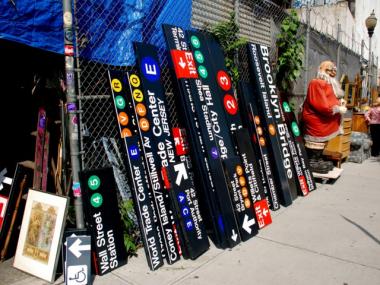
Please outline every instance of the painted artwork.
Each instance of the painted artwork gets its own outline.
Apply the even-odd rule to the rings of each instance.
[[[23,255],[31,257],[35,260],[43,263],[48,264],[49,258],[49,253],[51,248],[52,240],[54,235],[54,231],[56,224],[58,208],[50,205],[39,202],[33,202],[33,204],[30,216],[28,229],[23,251]]]
[[[69,198],[31,189],[28,193],[19,237],[13,266],[23,271],[27,272],[50,282],[54,282],[58,258],[59,250],[61,246],[63,231],[65,224]]]

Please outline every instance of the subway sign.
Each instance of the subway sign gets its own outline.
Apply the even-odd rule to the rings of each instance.
[[[269,49],[266,45],[256,45],[258,52],[263,74],[266,87],[270,97],[270,105],[275,122],[276,122],[279,135],[281,142],[282,151],[286,160],[286,143],[288,144],[288,148],[290,152],[290,163],[295,174],[294,180],[295,180],[297,188],[299,194],[304,196],[308,194],[309,191],[308,186],[304,172],[301,166],[301,162],[298,154],[294,140],[292,135],[289,131],[281,104],[280,100],[271,70],[271,67],[269,61]],[[293,199],[296,197],[292,191]]]
[[[257,105],[252,86],[248,83],[244,82],[240,82],[239,99],[239,104],[241,104],[244,116],[243,117],[245,124],[248,128],[250,139],[256,155],[258,167],[265,195],[270,208],[273,210],[277,210],[280,208],[280,204],[278,194],[278,189],[275,181],[273,167],[270,159],[267,140],[265,132],[267,132],[263,126],[263,120],[257,109]]]
[[[163,86],[160,79],[161,70],[158,64],[158,56],[156,48],[151,45],[139,43],[134,44],[138,67],[141,77],[141,89],[144,97],[143,101],[147,106],[147,112],[146,116],[151,123],[151,129],[144,132],[140,132],[142,135],[143,146],[145,150],[151,150],[157,163],[156,167],[160,170],[165,193],[168,197],[167,202],[174,213],[179,240],[176,244],[180,244],[183,250],[184,257],[194,259],[209,249],[209,244],[199,209],[199,203],[190,171],[186,163],[184,157],[180,162],[180,157],[177,156],[174,142],[171,132],[172,128],[169,119],[169,114],[167,110],[167,104]],[[186,192],[186,203],[177,196],[182,195]],[[132,95],[135,90],[131,84]],[[186,62],[190,66],[189,60],[185,58]]]
[[[114,179],[112,167],[102,169],[83,171],[80,174],[80,179],[83,196],[83,201],[86,214],[86,222],[92,237],[91,239],[93,243],[92,247],[96,274],[101,275],[105,274],[123,265],[127,262],[127,255],[124,244],[123,232],[120,224],[121,218],[119,212],[116,190],[116,185]]]
[[[251,189],[249,184],[245,184],[235,183],[233,169],[243,169],[243,165],[237,145],[234,140],[236,130],[241,129],[242,125],[237,101],[234,96],[231,79],[227,73],[224,63],[224,59],[220,45],[215,42],[211,37],[196,31],[187,31],[188,38],[190,38],[190,46],[194,54],[198,70],[206,70],[208,75],[202,79],[202,90],[205,98],[206,104],[210,111],[214,133],[220,153],[222,153],[221,157],[230,189],[230,194],[239,228],[240,234],[243,241],[248,239],[257,233],[258,228],[256,223],[252,224],[252,228],[247,231],[247,220],[254,221],[255,217],[251,195]],[[247,174],[253,179],[251,173],[242,172],[239,176],[239,182],[248,181]]]
[[[230,142],[230,146],[224,144],[233,150],[233,153],[239,156],[240,160],[239,164],[243,165],[245,177],[248,183],[243,189],[248,190],[249,195],[252,199],[250,203],[254,203],[260,200],[265,199],[265,195],[263,186],[260,182],[259,172],[256,163],[256,159],[249,140],[249,136],[248,132],[244,132],[238,103],[234,95],[232,80],[228,74],[224,61],[224,56],[220,45],[211,35],[194,31],[188,31],[189,39],[195,39],[198,44],[194,45],[192,40],[190,45],[194,53],[197,64],[202,64],[208,70],[209,78],[203,79],[204,85],[209,84],[213,101],[209,102],[210,108],[220,114],[221,120],[220,124],[226,132],[226,141]],[[231,192],[234,198],[237,195],[233,192]],[[244,229],[240,234],[245,235]],[[249,143],[246,144],[240,143],[244,141]],[[236,137],[239,131],[239,138]],[[246,219],[243,217],[243,224]],[[244,198],[246,202],[248,198]],[[268,217],[270,215],[268,210]]]
[[[161,232],[160,227],[157,222],[157,214],[154,205],[151,192],[148,185],[144,162],[141,151],[141,146],[138,135],[137,124],[134,107],[127,94],[129,94],[129,86],[126,81],[127,79],[124,73],[120,71],[112,71],[109,71],[109,78],[114,101],[115,111],[121,136],[124,143],[126,158],[125,164],[128,170],[128,175],[130,183],[132,187],[132,195],[134,202],[135,212],[138,220],[143,243],[149,268],[154,271],[163,265],[163,256],[166,254],[163,251],[163,244],[161,244]],[[131,79],[134,85],[138,85],[141,83],[137,76]],[[145,112],[145,107],[141,105],[139,111],[141,113]]]
[[[162,165],[169,165],[169,161],[174,161],[174,145],[169,141],[159,142],[153,138],[160,136],[164,133],[170,131],[168,125],[161,126],[160,122],[159,111],[163,103],[155,98],[155,94],[151,92],[145,93],[142,88],[141,77],[133,73],[127,73],[127,81],[130,89],[128,101],[133,103],[136,119],[143,158],[146,167],[147,177],[157,215],[157,219],[160,226],[161,236],[165,253],[166,261],[170,264],[172,264],[180,259],[181,252],[179,237],[178,239],[177,227],[170,202],[168,193],[164,188],[164,183],[162,179],[161,170]],[[150,58],[143,63],[150,67],[146,74],[149,79],[155,81],[159,80],[159,69],[158,62]]]
[[[316,189],[316,185],[310,167],[309,162],[305,148],[303,143],[303,139],[296,119],[294,114],[290,107],[289,103],[281,98],[281,103],[283,108],[283,112],[287,126],[290,131],[289,132],[293,136],[296,149],[305,178],[307,185],[308,191],[312,191]],[[303,194],[307,194],[306,192]]]
[[[258,46],[254,44],[248,44],[248,54],[251,78],[254,89],[253,95],[257,102],[258,110],[262,117],[263,124],[267,131],[267,138],[271,152],[269,152],[274,168],[274,176],[278,186],[280,201],[285,206],[291,205],[293,200],[297,197],[297,187],[292,162],[291,154],[287,140],[284,124],[277,124],[276,119],[279,115],[278,100],[267,88],[267,79],[266,77],[269,73],[262,68],[261,63],[261,55],[258,50]]]
[[[218,121],[213,121],[221,114],[212,112],[208,105],[209,100],[208,91],[205,90],[203,80],[208,78],[208,69],[203,65],[198,65],[196,69],[196,75],[193,69],[194,57],[194,53],[190,49],[188,42],[195,46],[200,45],[199,39],[193,37],[189,40],[184,30],[178,27],[167,25],[163,25],[164,34],[171,57],[171,61],[175,71],[181,68],[189,70],[193,75],[185,77],[177,72],[175,73],[179,91],[178,102],[181,110],[180,114],[181,118],[185,125],[194,164],[195,174],[199,177],[202,194],[204,198],[205,208],[208,212],[204,213],[211,222],[209,223],[210,235],[216,245],[221,248],[232,247],[238,244],[241,239],[239,232],[239,226],[234,213],[234,208],[230,193],[231,186],[227,179],[224,172],[223,159],[227,159],[229,154],[232,150],[227,148],[222,145],[225,138],[223,135],[217,136],[214,129]],[[173,56],[178,51],[184,52],[178,56]],[[198,60],[201,60],[202,55],[198,55]]]

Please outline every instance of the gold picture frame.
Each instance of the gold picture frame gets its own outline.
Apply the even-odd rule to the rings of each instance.
[[[49,282],[54,281],[63,232],[65,224],[69,198],[31,189],[28,191],[28,197],[26,203],[18,242],[13,266],[21,270],[36,276]]]

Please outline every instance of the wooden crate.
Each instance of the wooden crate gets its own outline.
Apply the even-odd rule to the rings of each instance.
[[[328,141],[323,153],[326,157],[337,162],[337,166],[340,167],[342,161],[346,159],[348,156],[350,152],[351,134],[352,123],[352,119],[350,118],[344,118],[343,121],[343,127],[344,133]]]

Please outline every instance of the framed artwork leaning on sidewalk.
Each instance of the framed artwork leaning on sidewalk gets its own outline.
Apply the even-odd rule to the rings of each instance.
[[[30,189],[26,203],[19,237],[13,266],[21,270],[36,276],[49,282],[54,281],[59,251],[61,245],[63,230],[65,224],[69,198]]]

